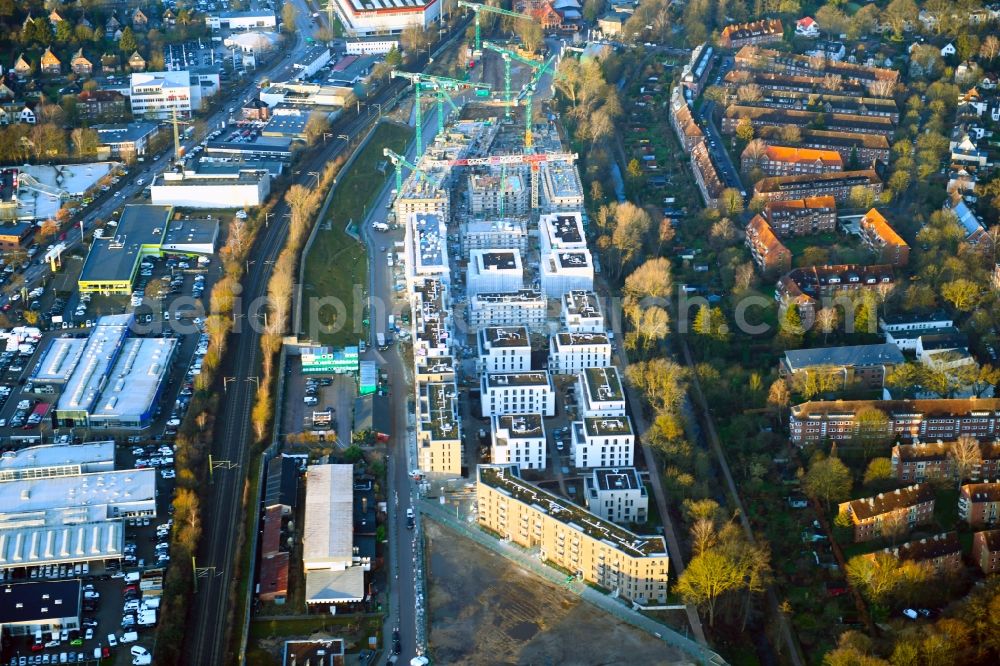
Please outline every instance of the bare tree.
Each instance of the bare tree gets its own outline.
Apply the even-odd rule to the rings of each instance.
[[[869,94],[875,97],[882,97],[886,98],[891,97],[894,93],[896,88],[896,84],[893,80],[887,79],[877,79],[872,81],[868,82],[867,87]]]
[[[768,145],[763,139],[757,138],[749,142],[743,152],[742,157],[749,160],[751,168],[759,167],[763,158],[767,154]]]
[[[820,309],[816,316],[816,321],[820,328],[824,334],[824,344],[826,344],[829,334],[836,328],[839,317],[839,313],[835,307],[829,307]]]
[[[981,450],[979,442],[975,437],[968,435],[961,435],[949,448],[948,455],[954,467],[959,488],[965,479],[969,478],[971,472],[974,467],[982,462]]]
[[[980,56],[992,63],[992,62],[1000,52],[1000,38],[991,34],[986,37],[982,43],[980,49]]]
[[[760,101],[763,97],[763,93],[759,85],[751,83],[738,86],[736,93],[737,99],[741,102],[755,102]]]

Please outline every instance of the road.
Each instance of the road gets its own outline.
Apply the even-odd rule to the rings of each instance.
[[[202,506],[202,523],[205,527],[198,551],[197,566],[215,573],[200,580],[190,611],[184,649],[186,664],[221,664],[233,661],[228,651],[230,594],[234,581],[232,576],[238,551],[239,523],[233,517],[241,516],[244,479],[250,462],[248,443],[252,440],[250,415],[256,390],[260,363],[258,326],[244,325],[238,335],[233,336],[230,352],[221,371],[224,376],[231,377],[217,417],[218,425],[211,452],[214,460],[229,462],[233,469],[215,471],[215,483],[206,491]],[[246,274],[243,284],[243,303],[250,303],[264,296],[274,261],[282,248],[287,234],[287,206],[282,202],[275,207],[271,225],[262,230],[249,260],[257,267]],[[385,87],[367,102],[360,115],[345,114],[331,129],[334,134],[358,135],[373,120],[371,109],[387,100],[402,89],[402,83]],[[312,178],[308,172],[321,171],[323,166],[344,150],[345,143],[337,139],[296,165],[296,183],[308,186]],[[290,63],[304,48],[300,41],[281,63]],[[308,32],[308,14],[300,12],[300,35]]]

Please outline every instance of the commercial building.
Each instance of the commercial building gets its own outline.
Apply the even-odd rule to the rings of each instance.
[[[478,363],[481,371],[493,373],[529,371],[531,367],[531,342],[527,328],[523,326],[516,327],[489,327],[481,329],[477,332],[478,354]]]
[[[338,349],[330,347],[313,347],[301,348],[300,353],[302,373],[308,375],[357,374],[359,370],[359,350],[357,346],[348,346]]]
[[[587,249],[587,242],[585,238],[581,212],[576,212],[542,214],[539,218],[538,225],[541,242],[541,251],[543,255],[553,251],[566,250]]]
[[[0,250],[18,250],[26,247],[33,236],[37,226],[33,222],[23,221],[12,221],[12,222],[0,224]]]
[[[746,173],[757,167],[767,176],[780,176],[804,174],[817,174],[838,172],[843,170],[843,160],[837,151],[768,145],[762,155],[755,156],[750,147],[744,150],[741,159],[742,168]]]
[[[809,373],[821,375],[821,385],[836,385],[839,390],[857,386],[867,389],[879,389],[883,387],[886,376],[897,366],[904,363],[905,359],[900,351],[895,345],[884,343],[879,344],[788,350],[784,354],[779,369],[782,376],[790,377],[794,381],[808,381],[805,376]]]
[[[548,369],[553,374],[576,374],[588,368],[603,368],[611,365],[611,343],[606,333],[602,331],[598,333],[583,333],[561,332],[550,336],[550,343]]]
[[[984,575],[1000,572],[1000,529],[980,531],[973,533],[972,558],[976,565],[979,566]]]
[[[413,212],[402,218],[405,222],[405,250],[406,258],[405,267],[408,285],[411,290],[418,281],[424,278],[435,278],[448,282],[450,274],[447,247],[447,238],[446,217],[437,213],[422,213]]]
[[[175,111],[178,116],[189,117],[193,111],[202,110],[203,100],[217,93],[220,87],[219,72],[199,72],[184,70],[159,72],[139,72],[131,74],[129,94],[132,113],[136,117],[171,119]]]
[[[585,249],[556,251],[541,256],[541,288],[547,298],[560,299],[569,291],[593,291],[594,271],[593,259],[589,250]]]
[[[544,372],[522,372],[518,373],[484,373],[480,380],[482,416],[494,416],[510,414],[519,414],[540,413],[544,416],[550,417],[555,415],[555,391],[550,375]]]
[[[603,311],[599,297],[593,291],[573,290],[562,294],[560,320],[564,329],[571,333],[604,333],[606,329]]]
[[[12,636],[30,636],[41,630],[62,629],[77,629],[80,625],[81,601],[82,586],[80,579],[72,580],[13,583],[0,585],[0,631]]]
[[[889,264],[895,266],[907,266],[909,255],[909,246],[889,224],[883,215],[877,209],[873,208],[861,218],[859,223],[861,239],[868,248],[877,255],[876,261],[881,264]]]
[[[165,251],[187,254],[208,254],[213,251],[218,232],[218,220],[172,220],[174,207],[142,204],[127,204],[111,237],[94,239],[78,280],[78,287],[81,293],[130,294],[142,260],[145,256],[159,256]]]
[[[835,231],[837,220],[837,209],[836,200],[831,196],[820,196],[801,199],[770,201],[766,203],[763,215],[777,237],[782,238],[831,232]]]
[[[521,479],[516,466],[480,465],[477,470],[477,495],[478,517],[480,526],[523,547],[538,553],[539,558],[629,600],[643,605],[666,603],[669,561],[663,538],[658,536],[640,536],[602,519]]]
[[[22,479],[114,471],[114,441],[99,441],[70,446],[60,445],[38,445],[4,453],[0,458],[0,482]]]
[[[546,468],[546,439],[542,416],[538,414],[514,414],[491,417],[492,442],[491,447],[491,460],[493,464],[515,464],[522,469],[537,469],[541,470]]]
[[[571,429],[571,454],[574,467],[578,468],[599,467],[624,467],[633,466],[635,435],[630,418],[626,416],[615,417],[585,417],[580,421],[573,422]]]
[[[634,523],[643,523],[647,521],[649,497],[636,469],[632,467],[595,468],[590,475],[584,478],[587,507],[590,512],[607,521],[621,524]]]
[[[579,373],[576,388],[581,417],[619,417],[625,415],[625,398],[620,376],[617,367],[610,366],[603,367],[588,368]]]
[[[517,292],[523,288],[523,269],[521,253],[517,250],[507,250],[487,249],[487,250],[471,250],[467,273],[467,293],[470,298],[474,295],[481,293],[506,292]]]
[[[468,189],[472,214],[478,216],[497,217],[526,215],[530,209],[530,188],[526,186],[525,171],[523,170],[485,173],[472,173],[468,175]]]
[[[726,48],[734,49],[749,45],[757,45],[782,41],[784,36],[783,26],[780,19],[761,19],[761,20],[745,23],[728,25],[723,28],[719,40],[720,45]]]
[[[935,501],[934,491],[928,484],[920,483],[890,492],[880,493],[876,496],[853,500],[839,504],[839,514],[847,516],[853,528],[855,543],[869,541],[885,536],[905,534],[918,525],[926,524],[932,521]]]
[[[750,251],[754,262],[762,274],[774,274],[785,273],[791,269],[792,256],[790,251],[776,236],[771,225],[769,225],[762,215],[757,214],[750,221],[745,230],[745,244]]]
[[[426,473],[436,473],[457,476],[461,474],[462,460],[462,437],[458,406],[458,392],[454,382],[425,383],[417,387],[417,448],[419,468]]]
[[[473,329],[489,326],[501,326],[522,325],[533,331],[541,330],[546,325],[547,307],[547,299],[538,291],[530,289],[520,289],[509,293],[499,292],[486,292],[468,295],[468,326]]]
[[[415,27],[424,31],[429,30],[440,20],[440,2],[436,0],[334,0],[336,12],[348,36],[353,37],[392,35],[400,35],[407,27]]]
[[[528,244],[528,236],[527,225],[523,219],[505,219],[501,220],[470,220],[461,224],[460,231],[463,252],[467,255],[474,249],[516,249],[523,253],[527,252]]]
[[[207,26],[213,30],[223,29],[232,31],[270,28],[275,28],[277,24],[277,18],[273,10],[259,10],[227,11],[206,15],[205,20]]]
[[[837,172],[833,173],[791,176],[768,177],[758,181],[754,188],[755,195],[767,201],[803,199],[812,197],[828,195],[841,203],[848,200],[852,188],[860,186],[865,188],[877,195],[883,191],[883,182],[874,169]]]
[[[959,517],[973,527],[991,527],[995,525],[1000,517],[1000,481],[966,484],[961,486],[958,503]]]
[[[353,466],[348,464],[310,465],[306,471],[306,496],[302,535],[302,560],[306,583],[306,603],[313,607],[359,602],[365,598],[364,568],[355,564],[353,537]]]
[[[158,135],[160,129],[158,123],[139,121],[129,123],[95,125],[91,128],[98,132],[99,144],[99,149],[107,149],[107,158],[129,162],[146,155],[149,142]]]
[[[546,211],[567,210],[582,210],[584,203],[583,189],[578,170],[574,164],[554,161],[548,161],[541,164],[540,173],[541,186],[540,191],[542,209]]]
[[[899,400],[806,402],[792,407],[790,415],[790,440],[798,445],[828,441],[848,440],[856,436],[858,426],[855,415],[867,408],[875,408],[889,417],[884,432],[886,437],[907,441],[918,439],[922,441],[955,441],[962,435],[969,435],[981,440],[1000,438],[1000,399],[990,398]]]
[[[346,54],[351,55],[384,55],[390,52],[394,48],[400,51],[398,38],[389,36],[377,36],[366,38],[351,38],[346,40],[345,47]]]
[[[299,460],[283,454],[268,461],[263,505],[265,509],[280,508],[282,515],[288,515],[294,510],[298,503],[298,488]]]
[[[197,160],[190,165],[173,170],[166,170],[154,177],[150,186],[151,203],[155,205],[174,206],[189,208],[230,209],[254,208],[263,204],[270,193],[271,175],[267,168],[239,163],[227,163],[216,161]]]

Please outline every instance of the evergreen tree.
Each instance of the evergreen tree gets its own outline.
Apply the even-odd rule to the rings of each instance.
[[[135,52],[138,46],[136,39],[131,27],[126,27],[123,31],[119,43],[119,50],[123,52],[127,56],[128,56]]]

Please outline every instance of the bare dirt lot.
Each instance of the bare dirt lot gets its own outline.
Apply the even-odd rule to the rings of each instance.
[[[452,665],[467,664],[557,664],[562,665],[677,664],[689,662],[680,654],[648,635],[589,605],[564,589],[551,585],[503,558],[429,520],[425,521],[429,569],[430,652],[433,662]]]

